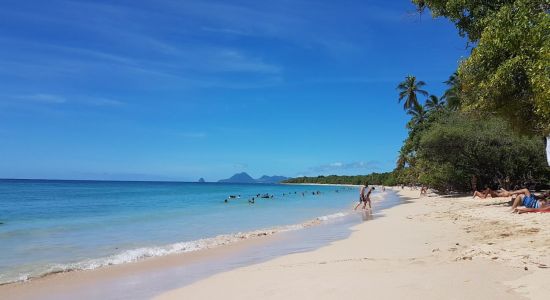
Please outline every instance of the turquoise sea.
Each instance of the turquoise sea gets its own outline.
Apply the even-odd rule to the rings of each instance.
[[[158,182],[74,181],[40,180],[0,180],[0,276],[0,283],[20,281],[61,271],[98,268],[102,266],[125,263],[149,257],[192,251],[219,246],[257,235],[271,234],[282,231],[294,231],[350,215],[358,197],[358,187],[289,185]],[[272,198],[257,198],[256,194],[269,194]],[[254,205],[247,201],[255,196]],[[238,197],[229,200],[230,194]]]

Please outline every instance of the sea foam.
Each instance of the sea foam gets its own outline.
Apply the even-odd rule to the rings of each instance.
[[[58,273],[68,272],[82,270],[91,270],[103,267],[138,261],[146,258],[164,256],[174,254],[191,252],[233,244],[237,242],[253,238],[269,236],[278,233],[298,230],[325,223],[350,215],[350,212],[340,212],[323,216],[297,224],[280,226],[264,229],[220,235],[214,237],[182,242],[174,243],[162,246],[152,247],[145,247],[123,251],[110,256],[85,260],[73,263],[51,265],[41,272],[34,274],[18,274],[15,276],[5,276],[8,274],[1,274],[0,279],[0,284],[5,284],[17,282],[24,282],[35,278],[39,278]]]

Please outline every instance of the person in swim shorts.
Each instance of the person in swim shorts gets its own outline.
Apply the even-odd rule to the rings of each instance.
[[[372,192],[375,188],[373,187],[369,188],[365,196],[365,191],[368,186],[368,183],[365,183],[365,185],[361,187],[360,192],[360,197],[359,202],[354,209],[355,211],[362,203],[363,205],[362,209],[365,209],[368,201],[369,209],[372,209],[371,205],[371,201],[370,196]]]
[[[511,192],[512,196],[512,210],[515,211],[518,206],[523,206],[527,208],[537,209],[542,207],[541,206],[546,203],[543,203],[537,199],[535,195],[531,193],[528,189],[522,189],[515,191]]]

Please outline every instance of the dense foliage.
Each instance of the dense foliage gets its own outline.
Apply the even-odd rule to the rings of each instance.
[[[458,92],[463,110],[470,111],[481,111],[498,114],[510,121],[514,128],[525,133],[550,133],[550,14],[550,0],[496,0],[490,1],[468,0],[412,0],[420,9],[429,8],[434,17],[446,17],[456,25],[461,35],[466,36],[474,46],[471,55],[460,63],[457,74],[460,85]]]
[[[410,74],[397,87],[399,102],[403,101],[405,111],[411,117],[406,126],[410,133],[400,149],[396,168],[393,172],[360,176],[326,176],[297,178],[288,182],[296,182],[372,184],[426,184],[443,192],[453,190],[464,191],[488,186],[510,188],[517,186],[529,187],[535,184],[550,185],[550,170],[545,161],[543,134],[550,134],[550,0],[412,0],[421,12],[428,8],[434,17],[445,17],[455,24],[461,36],[466,37],[472,47],[471,55],[463,60],[446,82],[448,89],[441,97],[429,95],[425,88],[427,84]],[[418,96],[428,97],[423,102]]]
[[[485,186],[509,188],[516,186],[528,186],[547,182],[550,170],[545,163],[545,156],[542,139],[526,136],[522,136],[512,131],[508,123],[498,117],[484,118],[457,112],[452,112],[437,120],[418,137],[418,146],[416,150],[416,161],[414,166],[419,182],[434,187],[439,190],[468,190]]]
[[[448,90],[442,100],[433,95],[427,98],[424,105],[419,103],[406,111],[412,117],[406,125],[410,132],[399,153],[399,157],[393,176],[398,183],[413,184],[424,184],[442,191],[462,191],[480,188],[485,186],[511,188],[518,186],[530,186],[534,184],[547,184],[550,180],[550,168],[546,166],[543,139],[532,135],[524,135],[513,130],[506,120],[496,116],[458,111],[459,106],[453,105],[450,99],[457,81],[451,77]]]
[[[385,173],[373,173],[368,175],[348,176],[342,176],[332,175],[328,176],[306,177],[301,177],[290,179],[283,182],[285,183],[305,183],[328,184],[353,184],[358,185],[362,184],[377,185],[387,185],[385,186],[395,185],[398,183],[396,178],[393,172],[389,172]]]

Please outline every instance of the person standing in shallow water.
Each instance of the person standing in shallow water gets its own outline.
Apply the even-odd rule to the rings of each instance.
[[[355,211],[363,202],[363,206],[362,209],[365,209],[368,201],[369,209],[372,209],[371,205],[371,201],[370,196],[372,192],[375,188],[373,187],[369,188],[365,196],[365,190],[368,186],[368,183],[365,183],[365,185],[361,187],[360,192],[360,197],[359,202],[354,209]]]

